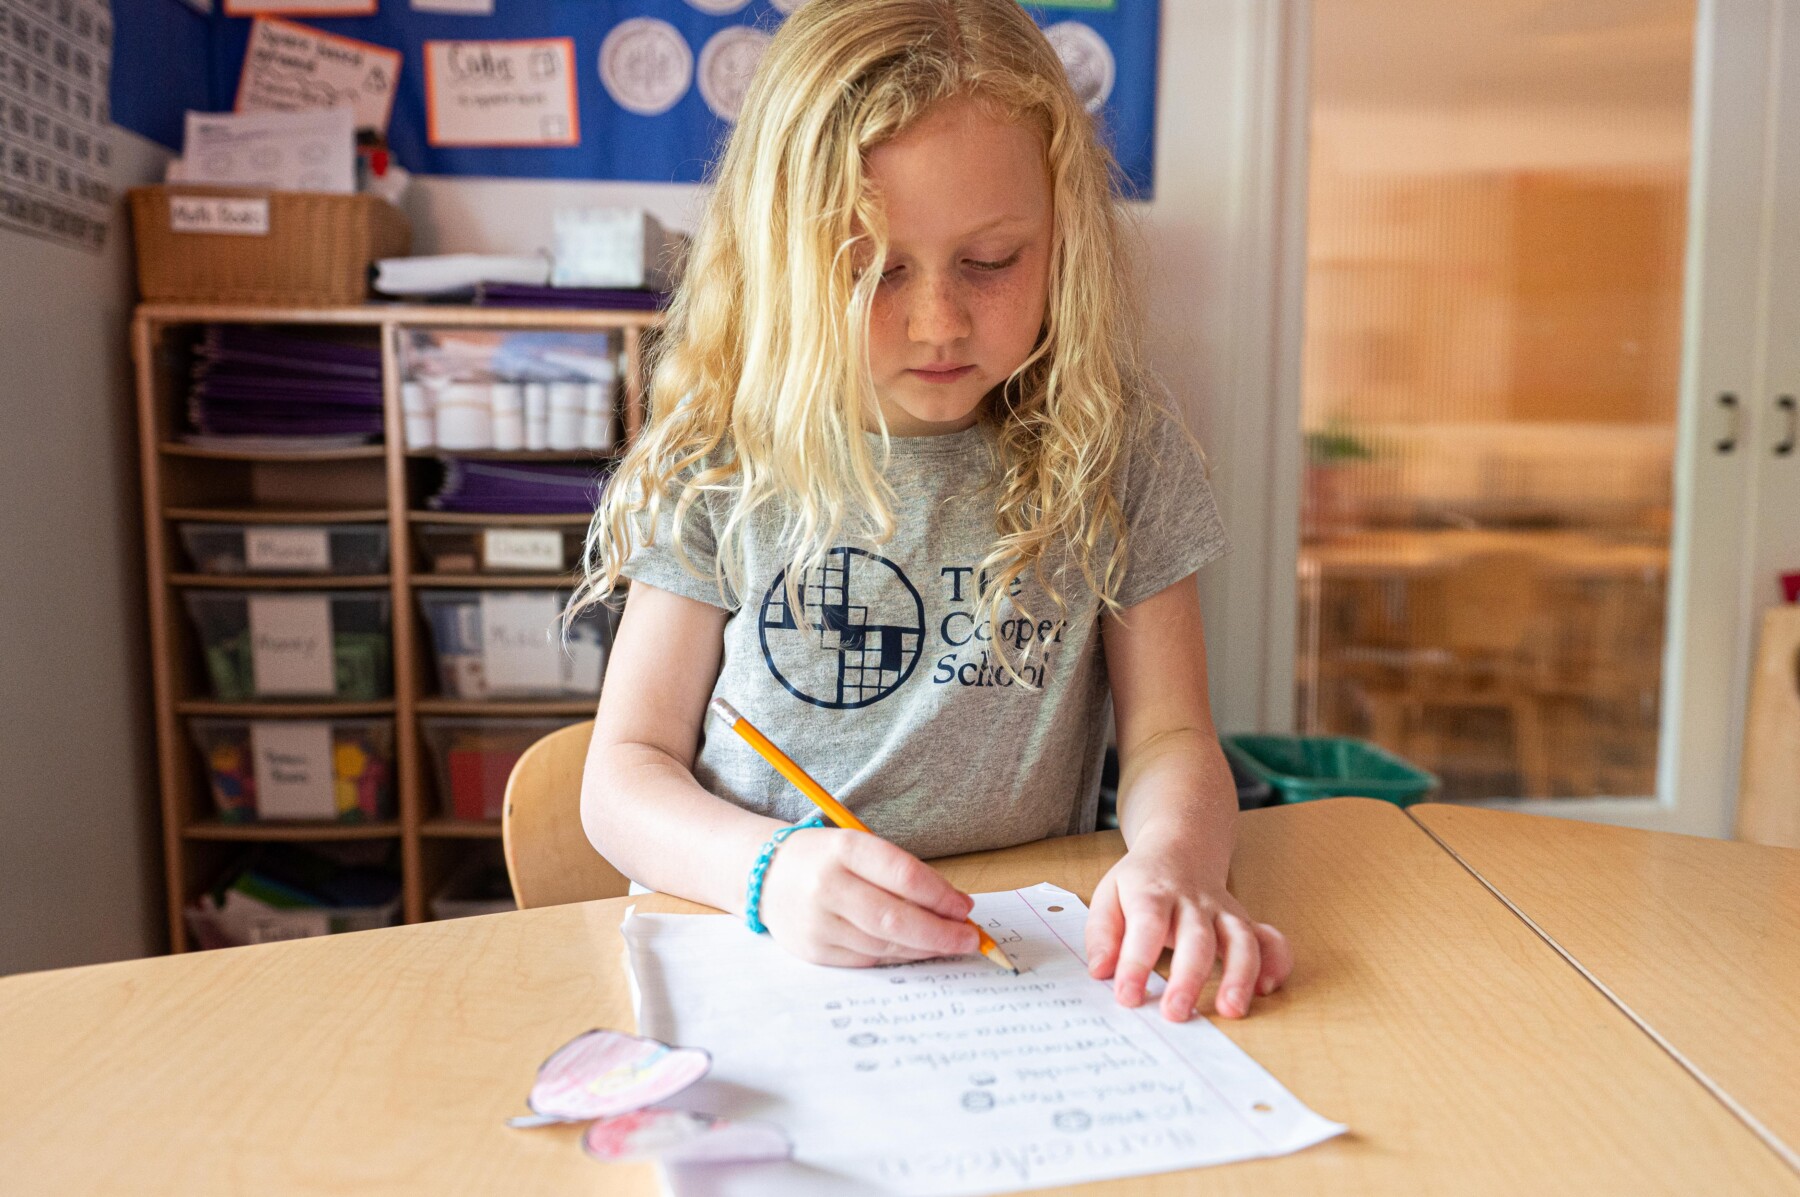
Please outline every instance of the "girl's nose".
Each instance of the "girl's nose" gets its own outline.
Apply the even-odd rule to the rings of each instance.
[[[938,345],[949,344],[967,338],[972,330],[969,314],[956,280],[941,277],[925,280],[915,290],[909,314],[908,329],[909,337],[916,343]]]

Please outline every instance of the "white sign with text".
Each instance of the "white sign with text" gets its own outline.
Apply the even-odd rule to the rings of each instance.
[[[335,667],[330,599],[323,595],[254,595],[247,599],[252,652],[253,689],[259,696],[328,696],[335,692]]]
[[[354,110],[356,127],[386,133],[402,60],[399,51],[271,17],[258,17],[253,23],[240,77],[235,106],[237,111],[297,111],[350,105]]]
[[[334,819],[336,815],[330,723],[255,721],[250,725],[258,817],[266,819]]]
[[[492,528],[482,530],[482,551],[484,569],[503,570],[557,572],[562,571],[562,531],[555,529],[515,529]]]
[[[566,38],[493,41],[425,41],[424,46],[428,140],[433,146],[572,146],[580,143],[573,40]]]
[[[483,592],[480,598],[484,674],[491,692],[556,692],[562,685],[561,644],[556,631],[560,605],[554,592],[537,593]]]
[[[245,530],[246,565],[251,572],[283,573],[326,573],[331,567],[328,532],[325,528],[272,527],[262,528],[252,527]]]

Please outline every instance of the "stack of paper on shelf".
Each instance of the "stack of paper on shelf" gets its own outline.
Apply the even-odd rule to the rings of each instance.
[[[318,438],[340,438],[351,444],[379,438],[383,427],[380,349],[240,325],[209,325],[195,348],[188,408],[191,427],[201,437],[304,438],[308,444],[319,444]]]
[[[603,481],[592,467],[581,465],[524,464],[484,462],[448,457],[444,484],[427,502],[433,510],[518,515],[579,513],[592,512],[597,506]]]

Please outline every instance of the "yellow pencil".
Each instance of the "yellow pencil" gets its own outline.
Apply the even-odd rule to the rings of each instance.
[[[739,735],[839,827],[874,834],[867,826],[723,699],[714,698],[709,705],[709,712]],[[985,929],[968,919],[980,936],[980,953],[1014,975],[1019,971]]]

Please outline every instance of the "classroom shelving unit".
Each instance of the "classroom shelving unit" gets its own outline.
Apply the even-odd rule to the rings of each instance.
[[[131,329],[138,413],[159,788],[170,939],[175,952],[194,946],[182,912],[248,842],[377,839],[398,840],[404,918],[411,923],[428,918],[428,898],[459,861],[460,845],[499,838],[499,822],[450,818],[429,809],[427,767],[418,720],[429,715],[592,717],[593,701],[475,701],[437,697],[416,588],[555,588],[573,585],[572,574],[444,574],[416,569],[413,530],[420,523],[513,527],[586,527],[586,515],[487,515],[423,510],[422,481],[431,459],[441,456],[496,460],[600,463],[629,445],[643,423],[643,342],[662,319],[656,312],[522,309],[396,304],[323,309],[158,303],[138,306]],[[611,452],[407,450],[401,404],[402,337],[409,331],[450,329],[609,333],[620,337],[620,448]],[[308,328],[381,348],[384,421],[382,444],[320,451],[253,452],[192,446],[178,439],[188,387],[187,349],[200,325],[243,324]],[[393,697],[376,702],[218,702],[207,697],[197,636],[183,608],[181,592],[211,588],[253,590],[385,589],[390,594]],[[213,817],[202,762],[186,731],[189,716],[250,718],[393,717],[397,819],[373,822],[225,822]],[[386,574],[218,577],[185,571],[173,533],[179,521],[285,524],[386,523],[390,561]]]

